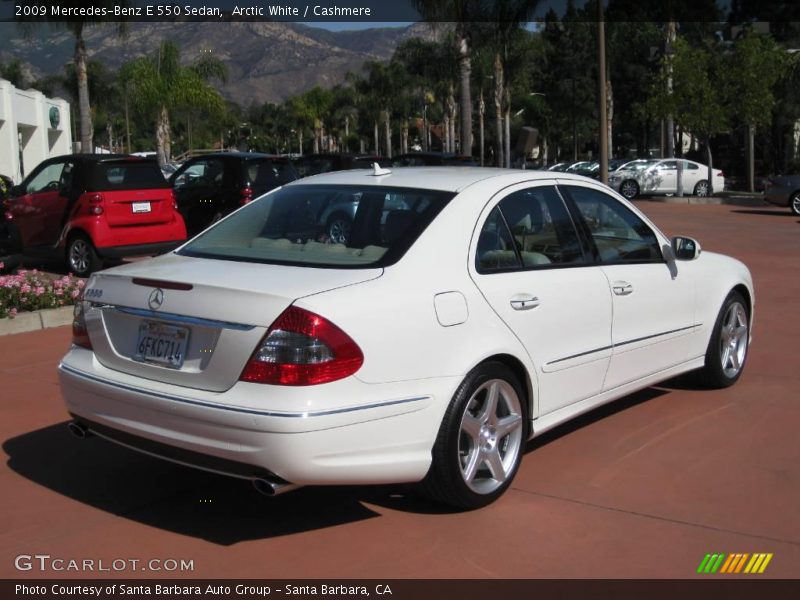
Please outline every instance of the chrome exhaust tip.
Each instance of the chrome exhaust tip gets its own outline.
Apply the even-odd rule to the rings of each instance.
[[[71,434],[77,438],[84,439],[93,435],[86,425],[77,421],[73,421],[68,424],[68,428]]]
[[[272,497],[300,488],[301,486],[297,484],[293,484],[282,480],[272,480],[261,478],[252,479],[253,487],[260,493],[268,497]]]

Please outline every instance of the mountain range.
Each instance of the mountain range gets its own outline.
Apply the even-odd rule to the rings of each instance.
[[[228,66],[228,81],[221,89],[224,96],[244,106],[266,102],[278,102],[316,86],[329,87],[342,82],[348,71],[359,72],[366,60],[388,60],[399,43],[411,37],[432,38],[430,27],[421,23],[395,28],[378,28],[349,31],[330,31],[298,24],[267,22],[206,22],[154,23],[132,22],[122,37],[113,25],[100,25],[87,28],[85,38],[90,59],[103,61],[109,69],[116,69],[125,61],[154,52],[162,40],[170,40],[179,44],[183,59],[189,62],[201,52],[210,50]],[[16,58],[21,59],[34,78],[61,71],[66,63],[72,60],[75,40],[69,31],[42,26],[25,35],[13,23],[1,23],[0,32],[5,42],[0,50],[0,63]]]

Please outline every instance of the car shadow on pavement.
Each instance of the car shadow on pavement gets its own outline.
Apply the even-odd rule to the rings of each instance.
[[[739,209],[733,210],[730,212],[741,214],[764,215],[770,216],[787,217],[792,218],[797,217],[785,208],[777,207],[773,210],[765,209]]]
[[[654,387],[649,387],[599,407],[566,422],[538,436],[526,444],[525,454],[529,453],[567,435],[608,417],[669,393],[667,390]]]
[[[258,493],[248,481],[222,476],[167,462],[124,448],[95,436],[82,440],[72,437],[64,422],[8,439],[1,445],[7,455],[9,468],[23,477],[71,499],[136,522],[226,546],[249,540],[269,538],[326,528],[381,516],[363,504],[394,493],[389,486],[303,488],[271,499]]]
[[[8,467],[23,477],[64,496],[106,512],[150,526],[226,546],[245,541],[283,536],[336,526],[381,516],[371,505],[391,510],[421,514],[448,514],[460,511],[433,502],[419,495],[414,485],[308,487],[273,498],[262,497],[248,482],[171,463],[130,450],[95,436],[82,440],[72,437],[64,422],[6,440],[1,446],[8,457]],[[526,445],[526,453],[598,421],[668,393],[669,384],[651,387],[591,411],[539,436]]]

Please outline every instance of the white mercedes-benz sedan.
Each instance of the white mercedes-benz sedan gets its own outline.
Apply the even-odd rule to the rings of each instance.
[[[509,487],[519,467],[526,440],[602,404],[681,373],[696,370],[706,386],[727,387],[740,378],[747,354],[755,306],[749,270],[737,260],[702,250],[691,237],[668,238],[637,209],[607,187],[583,177],[561,173],[472,168],[408,168],[391,170],[375,169],[326,174],[289,184],[247,204],[170,254],[93,274],[75,311],[72,346],[59,366],[61,387],[76,436],[96,435],[140,451],[187,465],[250,480],[264,493],[275,494],[303,485],[417,482],[433,499],[466,509],[490,504]],[[346,239],[335,242],[326,234],[324,215],[337,205],[351,207],[354,218]]]

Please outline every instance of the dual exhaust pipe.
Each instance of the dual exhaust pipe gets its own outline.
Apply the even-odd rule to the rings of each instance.
[[[270,497],[274,497],[301,487],[300,485],[287,482],[278,478],[265,478],[254,478],[251,480],[254,487],[260,494]],[[68,425],[69,432],[78,439],[85,439],[94,435],[85,424],[78,421],[71,421]]]

